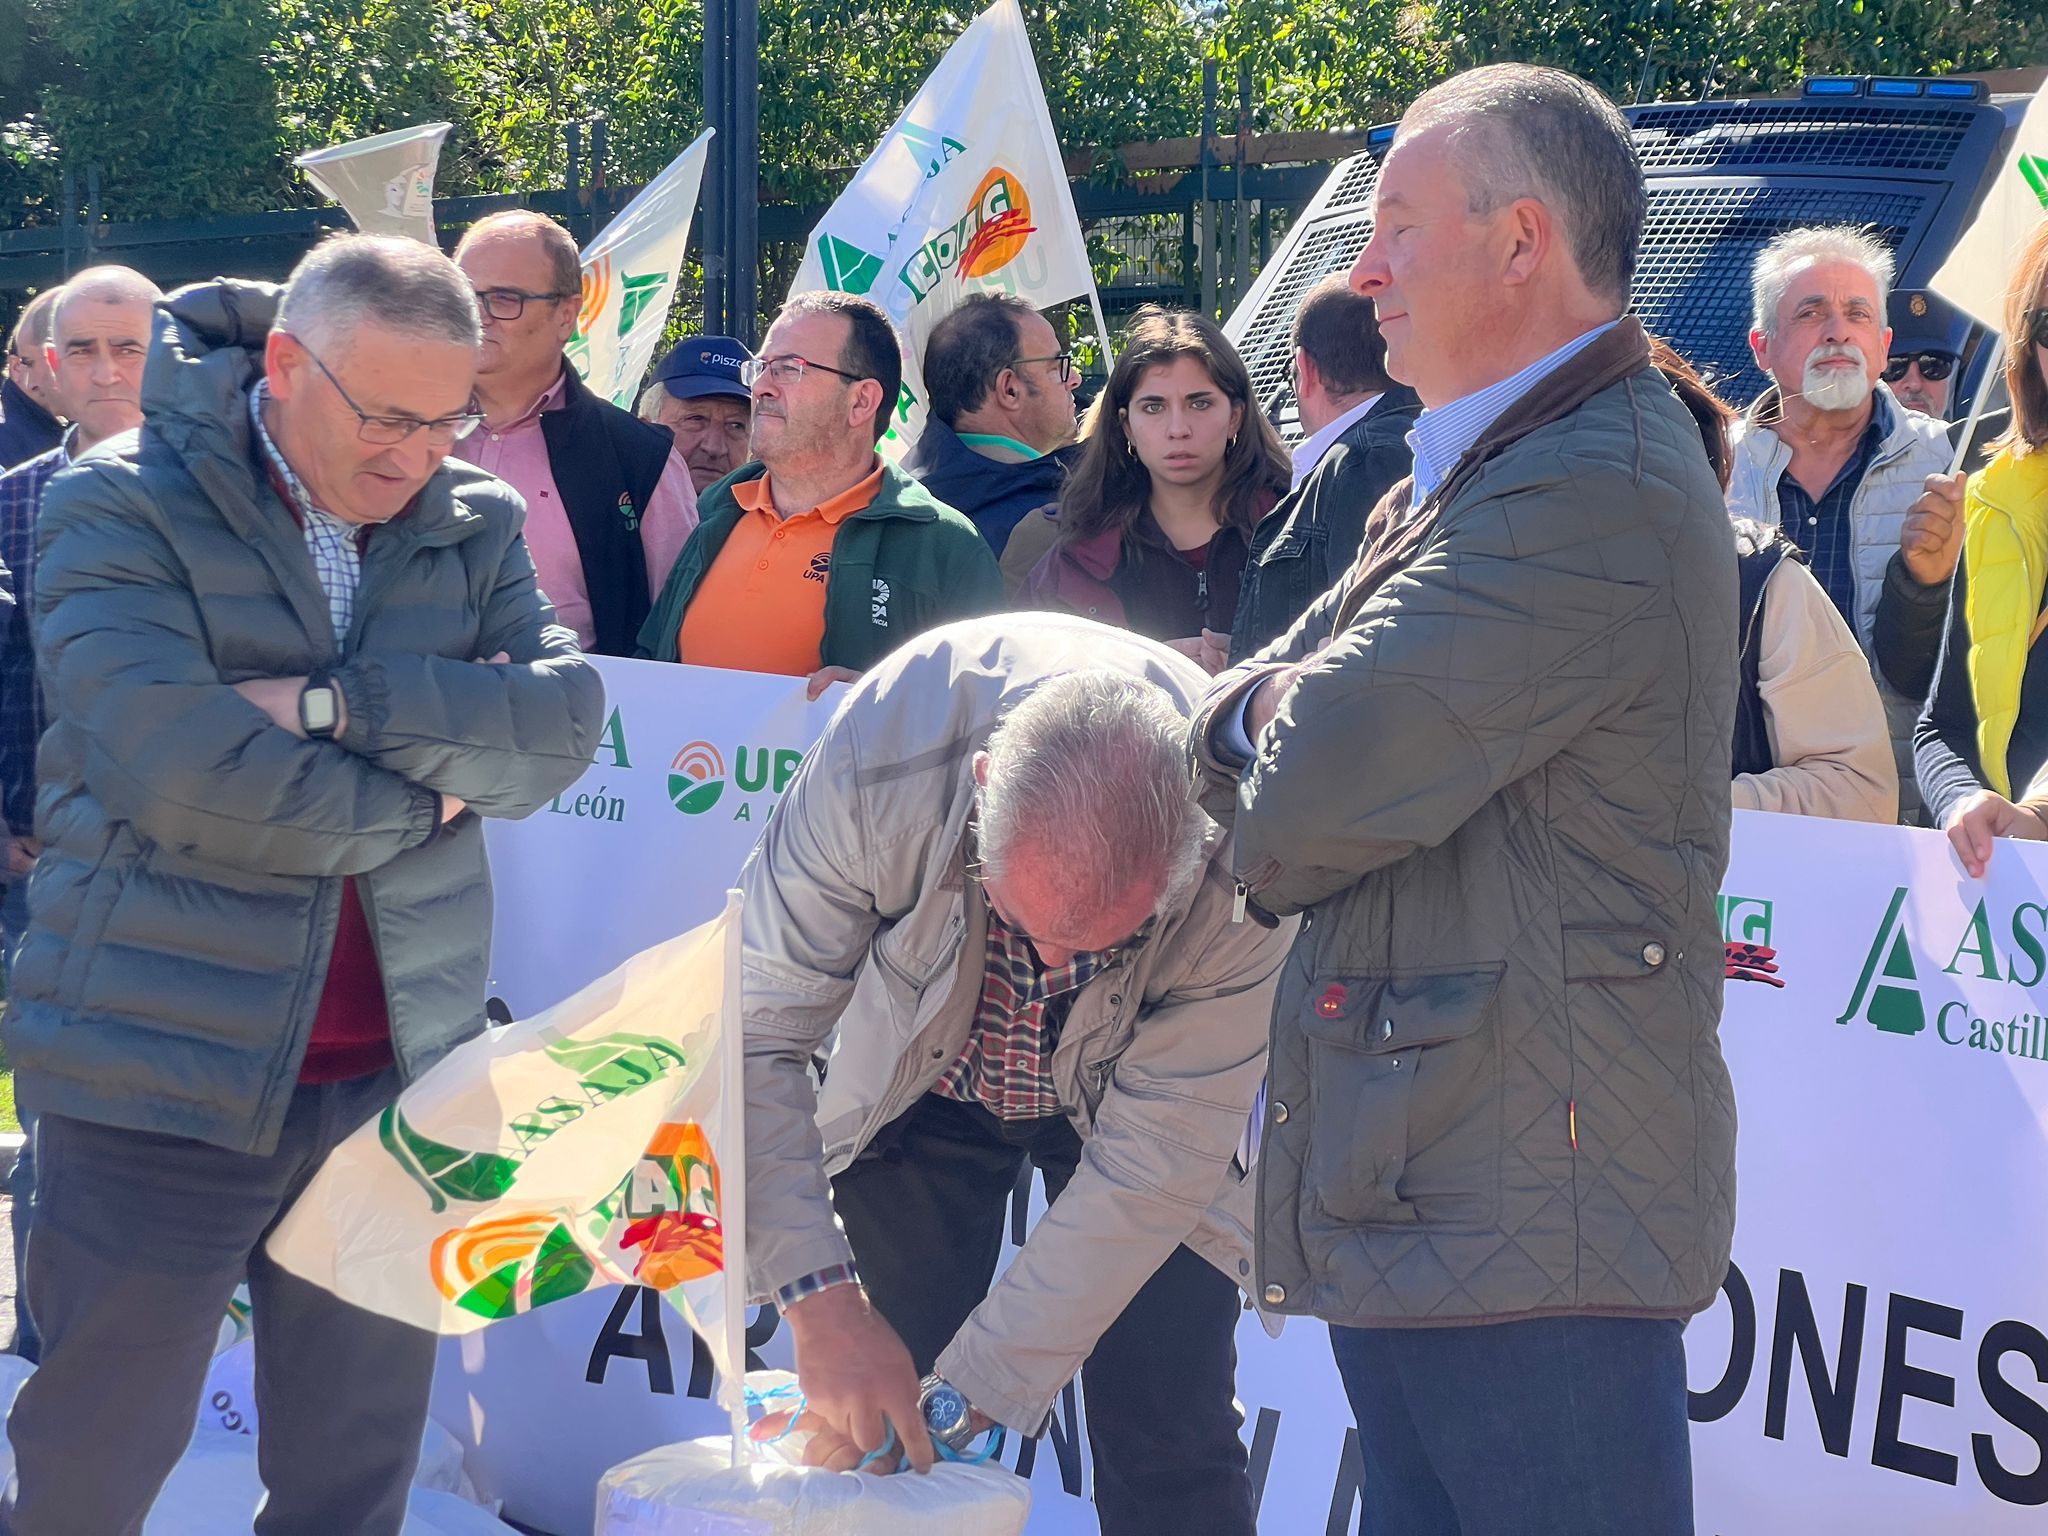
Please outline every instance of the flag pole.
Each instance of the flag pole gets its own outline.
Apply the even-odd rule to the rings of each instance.
[[[1990,393],[2004,360],[2005,340],[2003,331],[1994,331],[1992,346],[1979,388],[1975,391],[1971,409],[1959,439],[1949,473],[1953,475],[1960,472],[1968,456],[1977,427],[1981,418],[1986,399]]]
[[[721,1118],[728,1130],[725,1145],[739,1156],[729,1156],[721,1172],[720,1213],[723,1234],[725,1358],[731,1365],[719,1393],[732,1425],[731,1464],[737,1468],[752,1459],[745,1391],[746,1351],[746,1151],[743,1030],[740,1003],[742,982],[741,891],[729,888],[726,897],[720,1036],[721,1068]]]
[[[1101,308],[1098,289],[1091,279],[1089,287],[1089,304],[1101,345],[1105,368],[1105,377],[1113,369],[1115,361],[1108,328]]]

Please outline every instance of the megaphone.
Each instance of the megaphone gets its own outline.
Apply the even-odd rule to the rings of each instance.
[[[433,212],[433,182],[441,146],[452,124],[437,122],[389,132],[304,154],[293,161],[317,188],[343,208],[359,232],[408,236],[430,245],[437,245]]]

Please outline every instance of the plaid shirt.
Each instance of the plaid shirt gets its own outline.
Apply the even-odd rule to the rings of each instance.
[[[263,419],[262,404],[268,397],[267,380],[259,380],[248,396],[253,431],[278,479],[286,489],[299,518],[318,579],[330,602],[330,615],[337,644],[344,644],[352,620],[360,575],[361,555],[357,529],[315,506],[306,488],[272,441]]]
[[[1045,970],[1026,936],[1009,928],[990,907],[981,1002],[964,1052],[935,1086],[935,1091],[950,1099],[979,1103],[1006,1121],[1053,1116],[1063,1112],[1051,1074],[1051,1061],[1072,996],[1108,964],[1109,954],[1079,953],[1065,965]]]
[[[67,442],[0,475],[0,562],[9,577],[15,606],[0,621],[0,810],[11,833],[25,837],[33,832],[37,748],[48,721],[44,701],[37,682],[31,624],[36,552],[36,524],[45,488],[57,472],[71,462]]]
[[[1854,565],[1855,539],[1851,508],[1866,471],[1891,430],[1890,409],[1881,391],[1874,393],[1871,421],[1856,449],[1821,497],[1815,499],[1788,471],[1780,475],[1777,488],[1781,528],[1807,556],[1813,574],[1853,630],[1858,609]]]
[[[933,1089],[948,1099],[979,1103],[1007,1121],[1053,1116],[1063,1112],[1051,1074],[1051,1060],[1073,995],[1115,958],[1109,953],[1079,952],[1067,965],[1045,970],[1026,936],[1007,927],[990,906],[981,1002],[964,1052]],[[777,1306],[785,1312],[795,1303],[837,1285],[860,1283],[854,1265],[840,1264],[805,1276],[775,1291]]]

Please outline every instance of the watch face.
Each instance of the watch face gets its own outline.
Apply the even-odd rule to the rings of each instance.
[[[331,733],[334,728],[336,716],[333,689],[323,688],[308,688],[301,694],[301,718],[303,726],[311,734]]]
[[[924,1404],[924,1413],[928,1428],[939,1435],[956,1431],[968,1422],[969,1408],[963,1393],[949,1384],[941,1383],[932,1389]]]

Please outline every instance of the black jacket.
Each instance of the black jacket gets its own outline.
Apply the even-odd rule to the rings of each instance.
[[[64,428],[61,422],[10,379],[0,381],[0,472],[13,468],[54,448],[61,442]]]
[[[1033,460],[1008,463],[985,457],[964,443],[954,430],[935,418],[928,419],[918,440],[902,462],[903,468],[938,500],[966,515],[1000,558],[1017,523],[1033,511],[1056,502],[1067,467],[1077,450],[1073,445]]]
[[[1233,626],[1232,661],[1241,660],[1283,635],[1316,599],[1334,584],[1360,553],[1367,516],[1391,488],[1411,473],[1413,457],[1405,438],[1423,407],[1412,390],[1394,384],[1363,418],[1345,431],[1308,476],[1261,520],[1253,536]]]
[[[1914,738],[1914,767],[1933,824],[1940,827],[1960,802],[1988,785],[1978,741],[1978,715],[1968,665],[1971,645],[1965,560],[1959,559],[1949,590],[1938,662]],[[2027,653],[2021,684],[2018,713],[2008,745],[2006,767],[2011,799],[2020,800],[2048,762],[2048,646],[2036,640]]]

